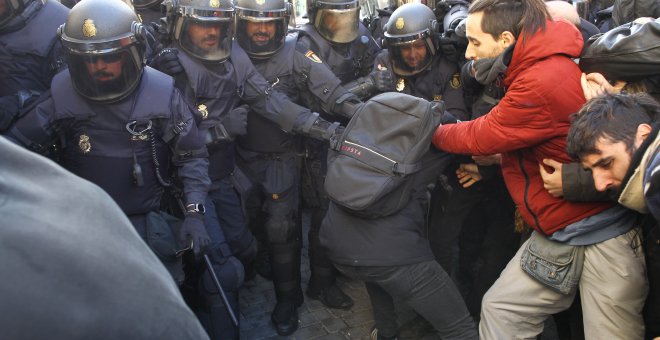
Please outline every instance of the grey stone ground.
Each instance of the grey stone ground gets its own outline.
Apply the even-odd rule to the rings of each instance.
[[[297,332],[287,337],[278,336],[276,332],[270,323],[270,315],[275,305],[275,294],[272,282],[258,275],[253,280],[246,282],[241,289],[239,298],[241,313],[241,340],[279,339],[294,339],[298,340],[309,339],[328,340],[333,339],[350,339],[369,340],[368,333],[374,325],[370,303],[363,282],[351,280],[342,276],[338,277],[338,283],[344,292],[353,298],[354,306],[349,310],[343,310],[327,308],[319,301],[310,299],[305,296],[304,304],[298,309],[300,323]],[[303,218],[303,248],[301,262],[302,288],[304,292],[310,276],[309,265],[307,236],[309,228],[309,216],[305,214]]]
[[[353,298],[355,305],[349,310],[342,310],[326,308],[321,302],[306,297],[303,305],[298,309],[300,324],[298,330],[290,336],[284,337],[278,335],[270,323],[270,314],[275,305],[275,295],[272,282],[258,275],[254,279],[245,283],[240,292],[240,304],[241,340],[287,339],[304,340],[310,339],[325,340],[337,340],[350,339],[369,340],[369,332],[374,324],[371,308],[366,290],[362,282],[339,276],[338,283],[342,290]],[[302,254],[301,274],[303,292],[306,287],[310,275],[306,236],[308,229],[308,219],[303,221],[304,248]],[[555,340],[559,338],[551,318],[546,324],[546,330],[540,340]]]

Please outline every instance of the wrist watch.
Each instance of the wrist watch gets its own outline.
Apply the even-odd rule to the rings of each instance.
[[[201,214],[201,215],[205,214],[205,208],[204,204],[198,203],[193,203],[195,204],[190,204],[186,205],[186,213],[192,213]]]

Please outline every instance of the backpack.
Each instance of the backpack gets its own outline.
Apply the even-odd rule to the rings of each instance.
[[[328,197],[339,206],[360,217],[369,218],[378,218],[394,214],[406,206],[409,201],[416,184],[412,176],[422,168],[422,158],[430,149],[433,134],[439,124],[444,108],[442,104],[401,93],[390,92],[375,96],[358,108],[342,134],[331,141],[325,187]]]

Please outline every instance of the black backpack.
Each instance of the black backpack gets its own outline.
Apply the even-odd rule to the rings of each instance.
[[[377,218],[394,214],[403,208],[409,202],[415,183],[411,176],[422,168],[422,158],[430,150],[433,133],[439,124],[445,106],[440,102],[432,102],[406,94],[390,92],[375,96],[358,109],[348,124],[343,134],[331,142],[328,158],[328,169],[325,181],[325,189],[330,199],[339,206],[358,216],[368,218]]]

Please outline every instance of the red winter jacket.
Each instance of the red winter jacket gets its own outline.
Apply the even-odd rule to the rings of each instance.
[[[574,203],[552,197],[544,188],[538,166],[545,157],[565,163],[572,162],[565,150],[566,138],[570,125],[569,116],[578,111],[585,101],[580,83],[581,72],[571,57],[578,57],[583,47],[582,36],[575,26],[565,21],[547,21],[545,31],[538,31],[525,40],[521,38],[516,43],[510,64],[504,75],[505,96],[489,113],[473,121],[441,126],[435,132],[433,142],[437,148],[451,153],[477,155],[488,155],[502,153],[502,172],[509,191],[525,222],[541,233],[548,235],[570,224],[595,214],[610,207],[611,203]]]

